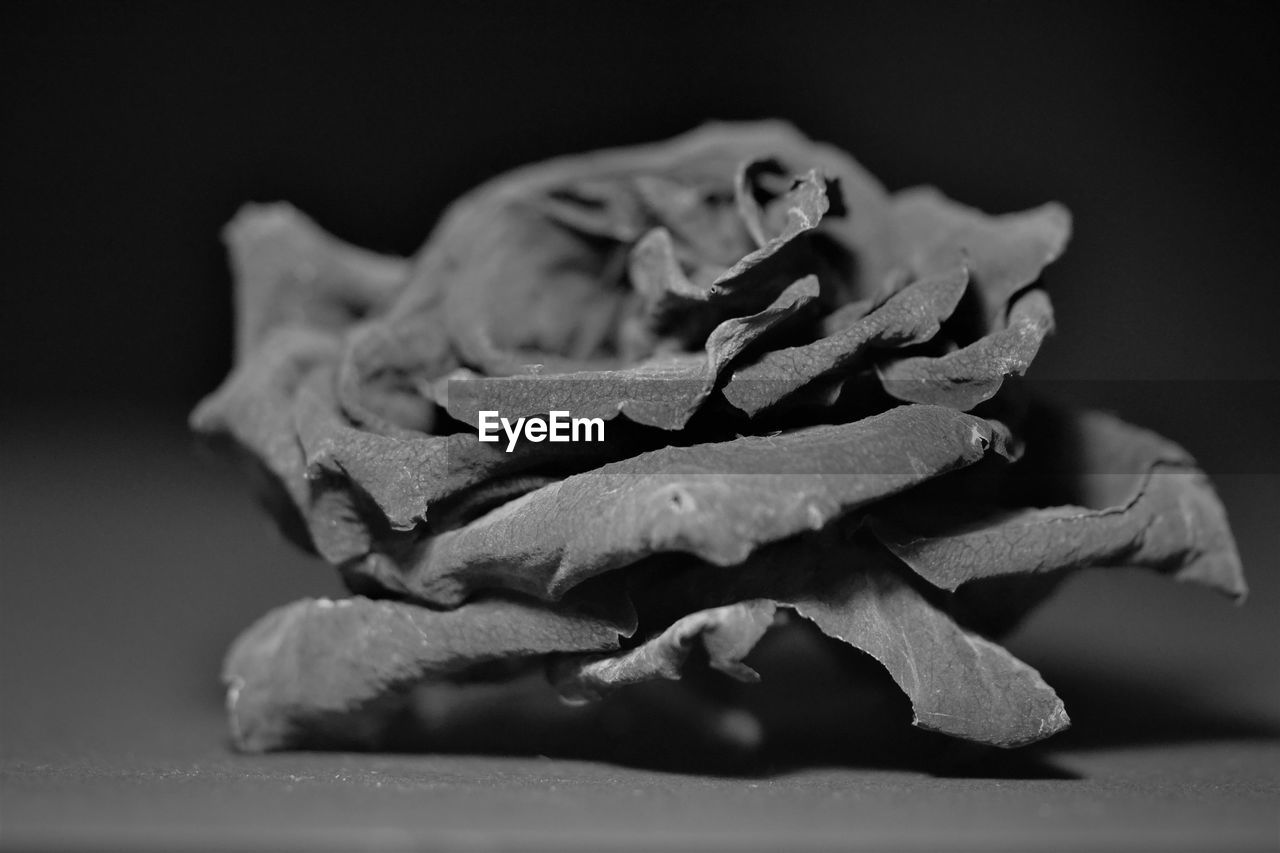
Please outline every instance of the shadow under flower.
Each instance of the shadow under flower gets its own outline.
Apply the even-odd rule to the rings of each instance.
[[[1196,686],[1185,681],[1163,681],[1158,674],[1098,665],[1086,666],[1049,661],[1040,668],[1068,706],[1075,725],[1048,743],[1055,752],[1077,751],[1121,747],[1170,745],[1218,740],[1280,740],[1280,714],[1264,712],[1260,707],[1242,707],[1216,692],[1212,685]]]
[[[500,683],[435,683],[417,688],[371,745],[379,750],[458,754],[535,755],[609,762],[632,767],[704,775],[765,777],[804,768],[841,767],[894,770],[950,777],[1025,779],[1074,779],[1078,776],[1054,764],[1040,748],[1006,750],[966,743],[912,727],[910,705],[874,660],[853,650],[839,649],[809,630],[774,632],[753,653],[748,661],[762,675],[761,684],[742,684],[711,670],[702,659],[691,661],[681,681],[636,684],[586,705],[566,705],[537,671]]]

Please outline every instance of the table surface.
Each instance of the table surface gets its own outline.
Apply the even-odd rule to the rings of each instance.
[[[116,413],[98,421],[88,442],[83,416],[4,424],[0,516],[4,553],[0,588],[0,840],[10,848],[289,849],[595,849],[605,847],[1004,849],[1278,849],[1280,843],[1280,589],[1274,560],[1280,552],[1280,478],[1273,474],[1219,476],[1254,590],[1241,609],[1202,591],[1132,572],[1094,572],[1074,580],[1014,636],[1010,646],[1058,687],[1077,725],[1044,745],[941,773],[937,768],[836,765],[727,776],[633,768],[548,757],[312,753],[242,756],[227,749],[216,674],[220,651],[236,632],[270,606],[306,595],[338,593],[333,574],[280,542],[230,472],[198,458],[178,422],[141,413]]]

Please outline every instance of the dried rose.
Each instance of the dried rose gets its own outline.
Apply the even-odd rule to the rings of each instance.
[[[1029,399],[1009,378],[1024,374],[1054,323],[1041,273],[1066,247],[1070,217],[1058,205],[992,218],[924,189],[889,195],[849,157],[779,124],[713,125],[658,145],[565,158],[503,175],[455,202],[415,259],[385,258],[341,244],[288,206],[246,207],[228,227],[239,313],[235,371],[192,415],[196,430],[236,447],[257,473],[268,505],[290,537],[337,566],[357,598],[298,603],[271,613],[237,640],[225,665],[233,735],[239,748],[258,750],[350,742],[367,745],[416,687],[501,679],[543,668],[566,699],[591,700],[648,680],[678,678],[694,652],[731,678],[753,680],[750,653],[786,612],[880,662],[911,702],[918,727],[1001,747],[1036,742],[1069,724],[1062,703],[1037,672],[990,639],[1017,621],[1070,569],[1139,565],[1243,597],[1245,583],[1220,501],[1185,450],[1106,415],[1064,412]],[[526,420],[559,411],[600,423],[600,442],[479,441],[482,411]]]

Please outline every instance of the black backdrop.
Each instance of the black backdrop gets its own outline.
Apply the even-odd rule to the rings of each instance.
[[[449,199],[497,171],[556,153],[668,136],[708,118],[787,117],[811,135],[844,146],[892,188],[933,182],[958,199],[995,212],[1061,199],[1076,216],[1076,239],[1052,279],[1061,332],[1035,367],[1038,377],[1177,379],[1275,379],[1280,370],[1277,215],[1276,47],[1259,4],[811,3],[771,3],[180,3],[8,4],[0,24],[4,129],[0,142],[4,214],[4,394],[34,415],[40,403],[93,400],[156,403],[176,415],[219,380],[229,365],[230,299],[218,229],[245,200],[289,199],[342,238],[378,249],[411,253]]]

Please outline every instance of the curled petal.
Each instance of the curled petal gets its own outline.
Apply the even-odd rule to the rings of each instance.
[[[563,697],[570,701],[596,699],[610,690],[654,679],[679,679],[681,671],[696,646],[705,651],[709,666],[742,681],[758,681],[758,675],[742,661],[772,625],[776,606],[772,601],[760,600],[738,603],[696,612],[679,620],[656,637],[630,650],[602,656],[571,656],[557,661],[552,669],[552,679]]]
[[[271,611],[241,635],[229,651],[223,671],[233,739],[239,749],[256,752],[323,743],[351,733],[371,703],[394,701],[401,692],[428,677],[457,677],[470,668],[494,661],[525,659],[554,652],[602,651],[616,646],[621,629],[607,620],[563,610],[505,600],[487,600],[448,612],[431,611],[411,604],[354,597],[338,601],[308,599]]]
[[[667,597],[705,607],[726,601],[742,603],[700,611],[674,623],[668,633],[685,638],[709,627],[725,644],[710,657],[738,667],[768,625],[761,618],[772,606],[793,610],[828,636],[862,651],[877,660],[911,701],[915,726],[964,739],[1005,747],[1019,746],[1049,737],[1070,725],[1063,703],[1035,670],[996,644],[961,627],[908,583],[906,570],[885,551],[848,534],[851,527],[789,540],[764,549],[740,566],[730,568],[694,567],[659,589]],[[666,632],[638,649],[606,656],[593,666],[570,668],[570,676],[587,669],[587,688],[615,686],[611,678],[617,671],[623,681],[672,676],[684,659],[673,647],[673,639]],[[571,690],[584,685],[570,677],[567,683]]]
[[[289,204],[246,205],[225,228],[223,237],[229,249],[235,277],[237,358],[245,358],[276,326],[295,325],[331,332],[343,331],[359,319],[386,309],[407,282],[410,266],[407,260],[378,254],[343,243],[320,229],[316,224]]]
[[[1092,567],[1117,566],[1145,567],[1213,588],[1242,600],[1246,593],[1242,570],[1222,505],[1208,480],[1185,451],[1173,443],[1102,413],[1062,413],[1057,414],[1058,428],[1074,437],[1060,445],[1055,470],[1036,470],[1034,457],[1011,467],[1009,473],[1031,490],[1032,508],[1002,509],[965,499],[886,508],[871,520],[876,534],[899,558],[934,585],[951,590],[976,579],[1045,574]],[[1086,500],[1086,505],[1034,506],[1064,493]]]
[[[1063,253],[1071,233],[1071,215],[1059,204],[1049,204],[1024,212],[993,217],[950,200],[934,189],[922,188],[899,193],[893,200],[890,230],[894,256],[919,276],[942,271],[962,262],[969,268],[978,305],[978,334],[1003,327],[1012,297],[1039,279],[1043,270]]]
[[[955,308],[966,288],[967,274],[962,267],[915,282],[889,298],[884,304],[840,330],[810,343],[767,351],[756,361],[734,370],[721,393],[732,406],[750,415],[755,415],[777,404],[796,391],[819,379],[850,368],[874,349],[904,346],[929,340],[938,332],[942,322]]]
[[[877,373],[886,392],[902,401],[949,406],[965,412],[994,396],[1008,377],[1025,373],[1053,326],[1053,311],[1046,293],[1038,289],[1033,289],[1018,297],[1010,309],[1007,324],[966,346],[939,357],[915,356],[877,363]]]

